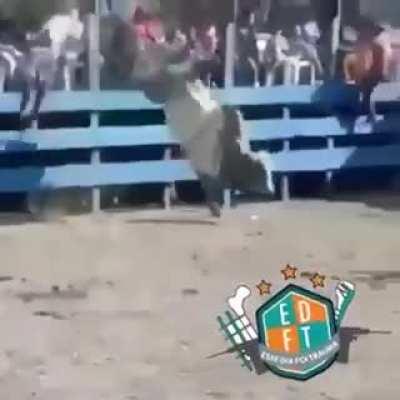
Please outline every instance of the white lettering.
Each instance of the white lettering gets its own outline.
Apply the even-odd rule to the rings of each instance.
[[[289,344],[292,340],[289,336],[289,335],[291,331],[290,329],[284,329],[283,332],[283,337],[284,347],[285,351],[289,352],[290,350]]]
[[[309,303],[305,301],[302,300],[298,302],[298,311],[300,322],[302,324],[310,321],[311,319],[311,311]]]
[[[310,342],[310,337],[309,332],[310,330],[310,326],[302,326],[300,328],[303,333],[303,335],[305,343],[307,349],[310,349],[311,345]]]
[[[290,325],[290,321],[286,320],[286,318],[285,317],[289,315],[289,312],[286,310],[285,309],[287,305],[287,303],[281,303],[279,307],[280,308],[281,324],[285,326]]]

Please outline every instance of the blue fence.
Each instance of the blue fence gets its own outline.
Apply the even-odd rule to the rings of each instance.
[[[328,181],[335,171],[347,168],[390,166],[400,166],[400,145],[393,141],[365,147],[352,140],[351,145],[338,145],[338,138],[349,137],[356,139],[366,136],[396,134],[400,125],[398,110],[400,91],[396,85],[382,85],[378,91],[378,109],[382,117],[372,125],[363,122],[356,89],[333,83],[315,87],[308,86],[260,88],[238,88],[214,91],[215,97],[223,103],[237,106],[245,110],[258,109],[247,121],[246,125],[254,145],[272,142],[281,143],[281,149],[272,153],[272,167],[274,172],[281,177],[283,196],[289,197],[289,177],[293,172],[325,171]],[[88,91],[84,92],[56,92],[49,94],[44,103],[42,112],[49,115],[59,113],[71,116],[83,112],[88,114],[88,127],[78,128],[30,129],[23,132],[0,130],[0,158],[12,154],[27,158],[28,153],[43,151],[85,150],[90,153],[89,162],[81,163],[66,160],[62,165],[50,165],[40,166],[28,165],[0,168],[0,192],[31,192],[45,189],[76,188],[91,188],[95,195],[94,207],[99,208],[99,191],[102,187],[148,183],[172,184],[181,181],[192,181],[197,180],[187,161],[166,159],[129,162],[103,162],[100,153],[106,149],[155,145],[167,147],[177,144],[164,125],[112,126],[101,123],[104,113],[149,110],[158,111],[160,107],[146,100],[141,93],[126,91]],[[0,98],[0,127],[5,114],[17,114],[20,97],[16,94],[2,94]],[[298,148],[292,144],[300,139],[320,138],[322,144],[317,148]]]

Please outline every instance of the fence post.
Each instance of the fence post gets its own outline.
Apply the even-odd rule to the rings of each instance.
[[[2,93],[5,91],[5,87],[7,74],[7,68],[5,65],[1,64],[0,65],[0,93]]]
[[[92,189],[92,212],[97,213],[101,211],[101,192],[99,187],[94,186]],[[101,162],[100,153],[100,149],[93,149],[91,153],[91,163],[93,170],[97,166],[99,166]],[[94,132],[98,128],[99,124],[99,114],[96,112],[92,112],[90,126],[91,132]]]
[[[88,14],[88,38],[89,42],[88,44],[89,52],[88,56],[89,68],[89,85],[91,93],[94,94],[100,91],[100,56],[99,29],[100,31],[99,22],[99,16],[92,14]],[[100,187],[92,187],[92,212],[98,212],[101,210],[100,197]],[[93,132],[99,127],[99,113],[92,109],[90,130]],[[91,164],[93,168],[100,164],[100,149],[93,148],[91,155]]]
[[[333,172],[332,170],[328,170],[325,174],[325,182],[326,192],[328,195],[331,191],[331,185],[333,177]],[[331,137],[327,139],[327,148],[330,150],[334,149],[335,145],[334,142],[334,138]]]
[[[336,70],[338,57],[338,52],[340,44],[341,28],[343,16],[343,0],[337,0],[337,14],[332,22],[332,34],[330,48],[331,52],[330,56],[331,58],[330,63],[330,78],[334,78]]]
[[[226,40],[225,63],[225,79],[224,88],[230,88],[234,87],[234,70],[236,47],[236,37],[235,33],[236,29],[236,25],[234,21],[228,24],[226,31]],[[231,189],[225,189],[223,193],[223,207],[227,209],[231,208],[232,200],[231,202],[232,193]],[[236,20],[238,5],[238,1],[236,0],[235,3],[235,22]]]
[[[165,185],[163,196],[163,201],[164,207],[166,210],[170,210],[172,201],[177,197],[177,193],[176,189],[175,182],[172,182]],[[172,150],[171,148],[167,148],[164,153],[164,159],[165,161],[173,159],[172,158]]]
[[[285,202],[290,200],[290,177],[288,173],[284,173],[281,177],[281,192],[282,200]],[[289,139],[285,139],[283,143],[283,152],[287,154],[288,153],[290,152],[290,141]],[[288,107],[284,107],[283,112],[283,119],[286,120],[290,118],[290,111]]]
[[[226,37],[225,72],[225,88],[234,87],[234,74],[235,48],[235,32],[236,28],[235,23],[229,23],[226,30]]]

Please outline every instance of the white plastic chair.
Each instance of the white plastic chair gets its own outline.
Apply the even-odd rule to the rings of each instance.
[[[279,68],[283,68],[283,85],[299,85],[300,81],[301,71],[305,69],[309,69],[310,73],[310,84],[313,85],[316,83],[316,70],[314,65],[310,62],[306,60],[302,60],[297,57],[287,57],[286,59],[282,60],[276,64],[272,70],[266,70],[266,86],[271,86],[275,83],[276,79],[276,73]]]
[[[293,64],[294,71],[294,75],[293,84],[298,85],[300,82],[301,71],[304,69],[309,69],[310,73],[309,75],[310,77],[310,84],[313,85],[316,83],[316,70],[314,65],[310,62],[306,60],[299,60],[297,63]]]

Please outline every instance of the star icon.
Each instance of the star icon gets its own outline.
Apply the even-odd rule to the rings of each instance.
[[[264,280],[262,280],[257,286],[257,287],[259,291],[260,296],[269,295],[271,290],[272,284],[268,283]]]
[[[316,272],[310,279],[313,285],[314,290],[315,289],[319,287],[324,288],[325,286],[325,281],[326,277],[317,273]]]
[[[280,272],[283,274],[285,281],[291,279],[296,279],[296,274],[298,270],[297,268],[287,264],[286,267]]]

